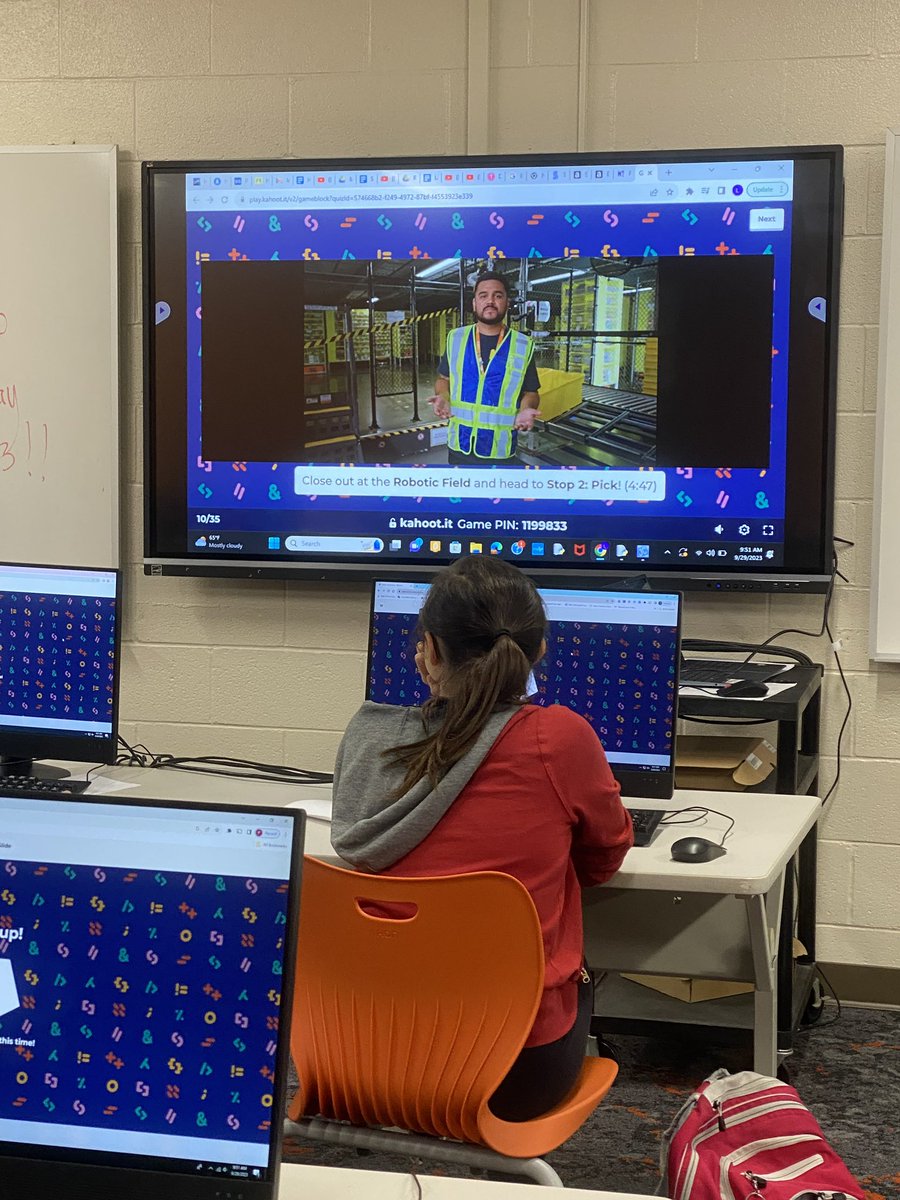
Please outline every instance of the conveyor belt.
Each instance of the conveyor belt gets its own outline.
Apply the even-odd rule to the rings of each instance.
[[[617,462],[611,462],[611,456],[578,444],[555,442],[551,445],[544,439],[539,449],[531,449],[522,445],[520,440],[517,456],[520,460],[528,465],[555,466],[568,466],[602,468],[613,465],[622,465]]]
[[[539,461],[564,465],[613,465],[645,465],[654,461],[656,449],[656,397],[586,385],[582,404],[547,423],[541,431],[539,449],[525,451]]]
[[[607,402],[617,407],[626,408],[632,411],[652,414],[656,411],[657,400],[655,396],[615,389],[585,384],[583,388],[583,402],[589,402],[595,400]]]

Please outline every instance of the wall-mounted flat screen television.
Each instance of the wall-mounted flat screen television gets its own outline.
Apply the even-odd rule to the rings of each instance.
[[[640,572],[661,586],[734,590],[823,590],[830,575],[835,373],[842,172],[839,146],[566,156],[308,161],[304,160],[144,163],[145,568],[149,573],[358,577],[431,571],[465,554],[499,554],[539,576],[603,581]]]

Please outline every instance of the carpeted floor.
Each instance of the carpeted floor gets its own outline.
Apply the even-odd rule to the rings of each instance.
[[[900,1200],[900,1011],[845,1008],[838,1023],[827,1025],[835,1010],[827,1005],[821,1024],[798,1035],[790,1065],[790,1080],[814,1114],[830,1141],[873,1200]],[[693,1087],[719,1066],[735,1071],[749,1069],[749,1051],[736,1047],[705,1047],[679,1038],[670,1042],[618,1035],[612,1038],[621,1059],[620,1075],[612,1091],[588,1121],[562,1148],[547,1157],[567,1186],[625,1192],[654,1193],[659,1181],[657,1162],[660,1135]],[[288,1138],[284,1153],[285,1160],[352,1167],[453,1175],[468,1172],[393,1156],[358,1156],[356,1152]]]

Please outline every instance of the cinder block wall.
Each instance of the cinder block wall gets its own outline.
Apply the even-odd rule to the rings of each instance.
[[[175,753],[230,753],[327,769],[343,726],[362,694],[367,597],[360,587],[143,578],[140,571],[142,498],[139,161],[160,158],[465,152],[468,120],[487,126],[490,151],[571,151],[577,145],[580,17],[579,0],[490,0],[490,101],[485,111],[469,113],[467,0],[255,0],[1,0],[0,5],[0,142],[12,144],[117,142],[121,150],[122,444],[127,609],[122,706],[124,736]],[[857,544],[840,558],[851,583],[839,588],[834,618],[855,696],[840,791],[825,827],[821,858],[820,958],[888,967],[900,963],[900,741],[900,670],[871,667],[866,657],[884,128],[900,125],[900,0],[591,0],[583,119],[586,148],[615,149],[840,142],[848,147],[839,401],[836,530]],[[821,605],[811,599],[688,599],[688,633],[755,639],[787,625],[816,628]],[[826,686],[825,748],[832,756],[843,707],[836,677],[830,671]],[[799,643],[828,662],[827,646]]]

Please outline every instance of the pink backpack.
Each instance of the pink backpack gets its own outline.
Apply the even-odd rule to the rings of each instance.
[[[863,1190],[826,1140],[821,1129],[795,1089],[772,1078],[750,1072],[731,1074],[722,1069],[709,1077],[685,1103],[663,1139],[661,1154],[664,1192],[673,1200],[834,1200],[845,1198],[865,1199]]]

